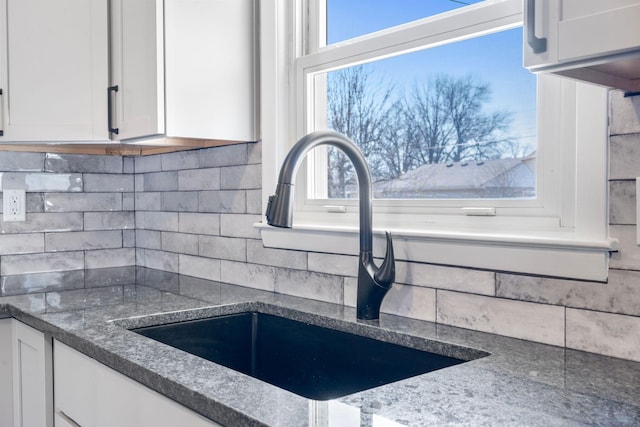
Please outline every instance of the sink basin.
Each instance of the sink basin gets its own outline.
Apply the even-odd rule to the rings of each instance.
[[[251,376],[310,399],[325,400],[336,398],[464,362],[460,359],[441,355],[293,320],[284,317],[256,312],[244,312],[204,319],[132,329],[137,333]]]

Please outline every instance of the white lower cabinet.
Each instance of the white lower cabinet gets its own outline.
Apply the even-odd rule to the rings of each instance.
[[[0,426],[12,426],[13,422],[12,369],[12,318],[2,318],[0,321]]]
[[[53,396],[52,359],[51,355],[52,349],[52,341],[41,332],[14,319],[12,323],[13,381],[13,427],[53,427]]]
[[[27,427],[50,427],[54,426],[53,417],[53,387],[51,351],[53,342],[41,332],[17,320],[10,318],[0,319],[0,426]]]
[[[109,426],[130,427],[171,427],[175,426],[208,427],[219,425],[206,419],[193,411],[88,357],[62,343],[55,341],[54,348],[55,398],[55,427],[105,427]]]

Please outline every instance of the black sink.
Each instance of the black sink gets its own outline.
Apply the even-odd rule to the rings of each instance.
[[[419,350],[268,314],[253,312],[243,313],[135,329],[133,331],[187,352],[225,366],[305,397],[316,400],[328,400],[461,363],[463,360]]]

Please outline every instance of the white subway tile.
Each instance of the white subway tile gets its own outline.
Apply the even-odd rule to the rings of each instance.
[[[219,235],[220,231],[220,218],[219,214],[213,213],[201,213],[179,212],[179,231],[185,233],[212,235]]]
[[[12,275],[30,273],[37,273],[58,271],[79,270],[84,268],[84,251],[77,251],[75,252],[44,253],[21,255],[9,255],[3,256],[0,260],[0,275]]]
[[[118,211],[122,210],[122,193],[47,193],[45,196],[45,212],[76,212],[99,211]]]
[[[246,190],[246,209],[248,214],[255,214],[260,215],[263,213],[262,202],[262,190]]]
[[[267,248],[264,247],[261,240],[247,240],[247,261],[250,263],[306,270],[307,268],[307,252]]]
[[[308,257],[308,270],[318,272],[337,275],[357,277],[359,265],[359,258],[356,256],[341,255],[321,253],[309,252]]]
[[[176,171],[170,171],[168,172],[158,172],[146,173],[144,176],[144,191],[178,191],[178,175]]]
[[[416,286],[420,286],[486,295],[495,295],[495,273],[491,272],[452,267],[447,267],[427,264],[404,262],[401,261],[396,263],[396,282]]]
[[[174,252],[182,254],[198,255],[198,235],[170,232],[161,232],[161,238],[162,250],[170,252]]]
[[[178,212],[136,212],[136,227],[140,229],[147,229],[161,231],[178,231]]]
[[[610,134],[614,135],[636,133],[640,133],[640,120],[638,116],[638,111],[640,111],[640,97],[624,97],[624,91],[610,91]]]
[[[640,157],[640,133],[636,134],[611,136],[609,146],[609,162],[610,166],[609,171],[609,178],[618,180],[627,179],[634,179],[640,175],[640,162],[637,161]]]
[[[257,142],[255,143],[251,143],[247,144],[248,154],[248,159],[247,164],[261,164],[262,160],[262,142]]]
[[[246,194],[244,190],[238,190],[224,191],[202,191],[198,192],[199,210],[201,212],[224,213],[234,213],[241,214],[246,213]]]
[[[567,336],[566,347],[640,362],[640,317],[621,315],[592,311],[573,309],[567,309]]]
[[[136,233],[135,229],[132,229],[128,230],[123,230],[123,247],[128,248],[135,248],[136,244]]]
[[[31,233],[27,234],[16,234],[0,235],[0,255],[35,253],[44,252],[44,237],[43,233]]]
[[[291,269],[279,268],[275,268],[275,292],[284,294],[339,304],[343,304],[344,298],[342,277],[331,275]]]
[[[122,198],[122,210],[125,211],[135,211],[135,193],[129,192],[127,193],[123,193]]]
[[[528,301],[537,303],[558,305],[602,311],[640,315],[640,293],[638,292],[640,280],[640,272],[610,269],[608,283],[590,282],[505,274],[497,274],[497,294],[501,297]]]
[[[134,213],[130,211],[122,211],[120,212],[86,212],[84,215],[84,229],[87,231],[100,230],[135,229],[135,220]]]
[[[436,322],[436,290],[428,288],[404,285],[395,283],[384,298],[381,308],[381,312],[432,322]]]
[[[43,171],[44,167],[44,153],[13,152],[9,153],[7,152],[0,156],[0,171],[21,171],[26,172]]]
[[[139,192],[135,194],[135,211],[157,211],[161,210],[162,201],[161,197],[162,193],[158,192],[147,192],[143,193]]]
[[[221,189],[240,189],[244,190],[249,189],[257,189],[261,188],[261,183],[262,177],[260,164],[253,165],[248,165],[232,166],[221,168]]]
[[[275,291],[275,267],[252,264],[240,262],[221,260],[221,281],[227,283],[258,289],[269,291]]]
[[[32,173],[10,172],[4,172],[1,174],[2,188],[15,188],[24,189],[28,192],[81,192],[83,189],[83,181],[82,174],[74,173]]]
[[[69,251],[80,250],[104,249],[113,248],[122,248],[122,232],[119,230],[111,230],[107,231],[89,231],[79,232],[57,233],[45,233],[45,247],[47,252]]]
[[[0,232],[8,234],[34,232],[52,232],[79,231],[83,230],[83,212],[70,212],[68,213],[27,213],[26,218],[26,222],[0,222]]]
[[[174,192],[163,192],[161,196],[161,211],[178,212],[197,212],[199,203],[198,198],[198,192],[183,192],[178,191]]]
[[[246,240],[241,238],[233,238],[217,236],[209,236],[201,235],[197,236],[199,240],[198,248],[198,254],[202,256],[210,258],[223,259],[237,261],[247,261],[246,252]]]
[[[175,253],[146,249],[136,249],[136,263],[138,266],[170,272],[178,273],[179,267],[179,254]]]
[[[221,214],[220,219],[221,220],[220,227],[220,234],[224,236],[233,237],[241,237],[253,239],[260,239],[260,232],[252,225],[261,221],[261,216],[257,215],[244,215],[238,214],[234,215],[230,214]]]
[[[211,280],[216,281],[220,281],[221,269],[220,264],[220,260],[214,260],[212,259],[181,254],[179,257],[179,273],[185,275]]]
[[[161,156],[161,166],[163,171],[186,169],[194,169],[199,167],[198,151],[177,151],[179,152],[168,153]]]
[[[247,163],[247,151],[246,144],[238,144],[232,145],[214,147],[198,151],[200,163],[200,167],[213,167],[233,165],[243,165]]]
[[[220,190],[220,168],[203,168],[205,169],[182,170],[178,171],[178,186],[180,191],[209,190]]]
[[[356,307],[357,303],[357,278],[353,277],[344,277],[344,284],[343,282],[344,289],[343,294],[344,292],[344,305],[351,307]]]
[[[609,184],[609,222],[613,225],[623,225],[625,224],[636,225],[636,185],[635,181],[611,181]]]
[[[136,156],[134,159],[135,164],[134,167],[135,173],[138,174],[149,172],[154,172],[162,170],[162,155],[153,155],[151,156]]]
[[[100,174],[86,173],[84,176],[84,191],[89,192],[130,192],[134,191],[134,179],[133,175],[127,174]]]
[[[437,322],[449,325],[554,345],[564,346],[564,307],[501,299],[483,296],[446,291],[437,291]]]
[[[118,249],[92,250],[85,252],[85,268],[89,269],[134,266],[135,264],[135,248],[122,248]]]
[[[45,160],[45,171],[52,172],[67,172],[110,173],[114,173],[119,174],[123,172],[123,162],[122,157],[116,156],[107,156],[68,154],[46,153]]]
[[[640,247],[637,243],[636,229],[636,225],[610,225],[609,230],[611,237],[619,240],[619,250],[610,254],[610,268],[619,269],[640,270]]]
[[[159,250],[162,248],[161,243],[161,236],[162,232],[149,230],[136,229],[136,247],[144,249],[154,249]]]

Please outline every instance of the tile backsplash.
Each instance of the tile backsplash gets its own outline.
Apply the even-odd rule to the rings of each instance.
[[[135,264],[134,159],[106,156],[65,155],[18,152],[0,152],[0,185],[2,189],[25,189],[27,193],[27,222],[0,222],[0,291],[2,295],[35,292],[47,289],[47,284],[56,272],[61,276],[69,272],[90,268],[116,267]],[[13,276],[30,272],[31,277],[18,284]]]
[[[81,285],[75,275],[85,268],[140,266],[351,306],[355,306],[356,256],[281,250],[264,248],[253,223],[261,220],[261,144],[243,144],[135,158],[0,152],[0,178],[3,188],[25,188],[28,192],[27,223],[0,223],[0,291],[2,295],[70,289]],[[640,97],[624,98],[620,92],[612,92],[610,106],[610,234],[620,241],[620,251],[612,254],[608,284],[548,278],[405,261],[397,262],[397,281],[382,305],[383,312],[640,361],[640,249],[636,242],[636,206],[635,177],[640,175]],[[29,273],[26,280],[15,275]]]

